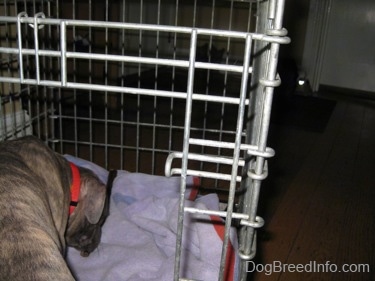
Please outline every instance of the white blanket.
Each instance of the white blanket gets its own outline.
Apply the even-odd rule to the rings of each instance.
[[[68,248],[67,260],[78,281],[119,281],[123,280],[136,281],[156,280],[161,281],[173,280],[179,192],[180,177],[165,177],[119,171],[113,185],[110,206],[110,214],[103,227],[102,238],[99,247],[88,257],[81,257],[78,251],[72,248]],[[222,220],[215,216],[185,214],[183,236],[181,264],[181,277],[206,281],[217,280],[218,276],[224,227]],[[217,195],[212,194],[201,197],[195,199],[193,178],[189,177],[185,205],[204,209],[218,210],[219,204]],[[228,281],[237,280],[237,273],[238,263],[236,234],[233,228],[231,235],[226,274]],[[103,182],[107,181],[108,172],[102,168],[90,162],[66,155],[67,159],[79,166],[83,166],[92,170],[98,175]]]

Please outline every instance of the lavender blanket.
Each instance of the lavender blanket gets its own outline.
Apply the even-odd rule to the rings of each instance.
[[[180,177],[170,177],[172,178],[120,171],[113,184],[110,206],[110,214],[103,227],[102,240],[98,248],[86,258],[80,256],[79,252],[72,248],[68,249],[67,260],[78,281],[116,281],[127,280],[132,281],[173,280],[173,276],[177,222]],[[224,225],[219,218],[206,215],[193,215],[185,214],[182,259],[181,267],[182,277],[192,279],[209,281],[218,279]],[[186,194],[186,206],[196,207],[202,209],[218,210],[219,206],[218,196],[212,194],[197,198],[193,201],[188,199],[194,197],[192,192],[194,185],[193,178],[188,178],[188,188]],[[228,264],[226,272],[227,280],[237,280],[237,243],[235,230],[233,228],[231,235]],[[67,155],[67,159],[79,166],[83,166],[92,170],[98,175],[103,182],[107,181],[108,171],[90,162]]]

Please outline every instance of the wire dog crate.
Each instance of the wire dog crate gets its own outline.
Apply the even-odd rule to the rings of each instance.
[[[184,1],[180,0],[150,1],[83,1],[11,0],[2,2],[0,21],[1,46],[0,141],[30,134],[37,135],[59,153],[71,154],[91,161],[106,168],[119,169],[156,175],[181,176],[180,195],[174,276],[174,280],[188,280],[180,275],[180,257],[184,213],[201,213],[217,215],[225,219],[225,234],[221,259],[219,280],[225,280],[225,267],[230,227],[235,224],[239,230],[240,280],[246,280],[246,262],[254,257],[256,246],[256,229],[263,225],[263,220],[256,215],[261,182],[267,177],[267,159],[275,154],[267,145],[267,140],[273,91],[280,83],[276,70],[280,44],[290,43],[286,31],[282,26],[284,0],[254,1]],[[227,208],[220,211],[212,211],[186,207],[183,201],[187,176],[200,177],[201,192],[217,192]]]

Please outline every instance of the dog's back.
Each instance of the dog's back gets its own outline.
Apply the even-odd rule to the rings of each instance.
[[[63,189],[69,188],[68,172],[64,173],[58,172],[65,168],[58,157],[46,146],[36,138],[30,137],[0,144],[0,274],[0,280],[74,280],[63,258],[65,247],[64,233],[66,228],[68,215],[66,205],[69,200],[69,193]],[[51,197],[60,199],[51,201]]]

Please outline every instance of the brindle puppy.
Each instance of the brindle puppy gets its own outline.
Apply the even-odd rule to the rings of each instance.
[[[81,181],[79,198],[77,207],[68,219],[68,215],[70,200],[70,188],[72,181],[72,172],[68,161],[60,155],[55,153],[36,137],[25,137],[17,140],[0,143],[0,280],[42,280],[57,280],[62,281],[74,279],[64,259],[66,245],[65,238],[68,244],[80,250],[82,255],[86,256],[96,248],[100,240],[101,230],[101,225],[108,214],[105,185],[91,172],[86,169],[79,168]]]

